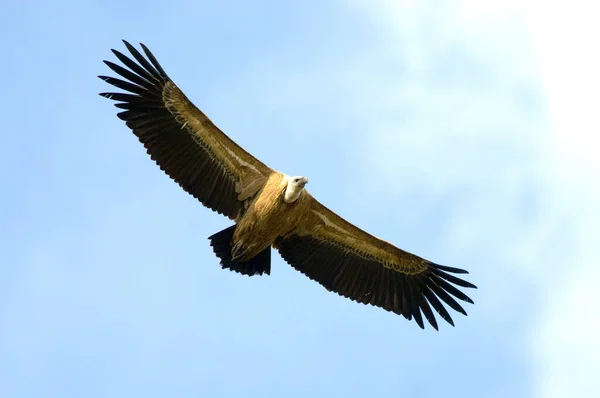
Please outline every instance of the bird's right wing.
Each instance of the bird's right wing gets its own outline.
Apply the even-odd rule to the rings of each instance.
[[[209,208],[234,220],[243,212],[248,200],[260,190],[273,170],[258,160],[234,142],[209,120],[207,116],[190,101],[168,76],[151,52],[141,43],[146,58],[125,40],[126,47],[137,62],[115,50],[111,50],[128,69],[108,61],[104,61],[110,68],[125,80],[104,76],[98,77],[128,93],[102,93],[100,95],[119,102],[114,106],[124,110],[117,114],[146,147],[148,154],[163,170],[185,190]]]

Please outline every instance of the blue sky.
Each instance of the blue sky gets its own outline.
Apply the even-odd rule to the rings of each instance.
[[[12,1],[2,5],[8,19],[0,26],[4,91],[0,104],[5,111],[0,182],[0,397],[252,396],[271,397],[342,396],[562,397],[571,394],[585,396],[600,386],[593,370],[600,358],[597,280],[600,251],[594,239],[600,222],[600,163],[597,156],[598,63],[591,9],[583,9],[584,1],[546,6],[538,2],[416,1],[362,2],[186,1],[130,3],[60,1],[34,7]],[[275,170],[310,177],[309,191],[333,210],[368,231],[435,262],[467,269],[478,290],[470,292],[476,304],[466,307],[469,317],[455,316],[456,328],[442,324],[438,333],[381,310],[356,304],[329,292],[291,268],[275,253],[271,276],[249,278],[221,270],[206,238],[231,222],[201,206],[163,174],[120,120],[112,104],[96,94],[110,88],[95,76],[110,73],[101,60],[114,60],[110,48],[124,49],[120,39],[147,44],[176,83],[227,134]],[[557,17],[566,29],[555,31]]]

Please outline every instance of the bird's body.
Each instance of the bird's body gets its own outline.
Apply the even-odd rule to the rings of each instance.
[[[243,261],[248,260],[272,245],[279,236],[284,236],[294,230],[308,208],[307,191],[301,188],[295,200],[288,203],[285,199],[286,193],[290,191],[288,182],[294,178],[275,172],[270,175],[263,188],[249,206],[247,210],[238,222],[233,237],[232,248],[243,247],[243,252],[236,260]]]
[[[104,76],[99,76],[105,81],[127,92],[100,94],[119,102],[115,105],[122,110],[118,115],[140,140],[153,160],[185,190],[209,208],[232,219],[236,224],[209,237],[215,254],[220,258],[222,267],[247,275],[269,274],[271,267],[271,247],[275,248],[289,264],[326,288],[360,303],[374,305],[415,320],[423,328],[422,314],[434,328],[438,328],[433,310],[453,326],[453,321],[443,303],[466,315],[465,311],[454,298],[471,303],[471,299],[454,286],[474,288],[473,284],[450,274],[466,274],[465,270],[439,265],[407,252],[356,227],[321,204],[305,189],[308,179],[304,177],[291,177],[268,167],[239,146],[210,121],[206,115],[191,103],[165,72],[151,52],[142,44],[145,57],[126,41],[126,46],[137,62],[117,51],[112,51],[127,69],[108,61],[104,62],[125,80]]]

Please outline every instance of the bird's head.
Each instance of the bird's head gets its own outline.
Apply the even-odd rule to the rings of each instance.
[[[299,197],[308,181],[308,178],[301,176],[294,177],[290,177],[288,181],[284,197],[284,201],[287,203],[292,203],[296,201]]]
[[[308,178],[303,176],[295,176],[297,177],[293,177],[292,182],[295,186],[298,186],[301,190],[308,182]]]

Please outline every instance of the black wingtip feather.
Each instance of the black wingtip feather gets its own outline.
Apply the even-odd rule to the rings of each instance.
[[[144,52],[150,61],[157,70],[163,77],[168,78],[168,76],[164,70],[161,65],[151,51],[142,43],[139,44],[142,48]]]
[[[469,272],[468,271],[463,269],[445,266],[438,264],[432,263],[428,263],[433,267],[445,271],[460,274],[469,274]]]
[[[451,275],[445,272],[435,268],[434,269],[433,273],[437,276],[449,282],[462,287],[468,288],[472,288],[477,289],[477,287],[473,284],[462,279]]]
[[[458,289],[442,279],[437,279],[436,282],[440,287],[450,294],[457,298],[461,300],[469,303],[474,304],[472,300],[464,293],[459,290]]]
[[[159,73],[143,55],[133,46],[125,41],[126,46],[130,53],[147,72],[155,79],[161,77]]]
[[[115,49],[111,50],[118,59],[132,71],[137,74],[141,77],[149,82],[153,81],[157,82],[161,81],[157,77],[153,75],[141,66],[125,55]]]
[[[450,324],[450,325],[454,327],[454,322],[452,318],[444,306],[439,299],[433,292],[429,287],[425,286],[423,290],[423,293],[427,299],[431,304],[434,308],[440,317]]]

